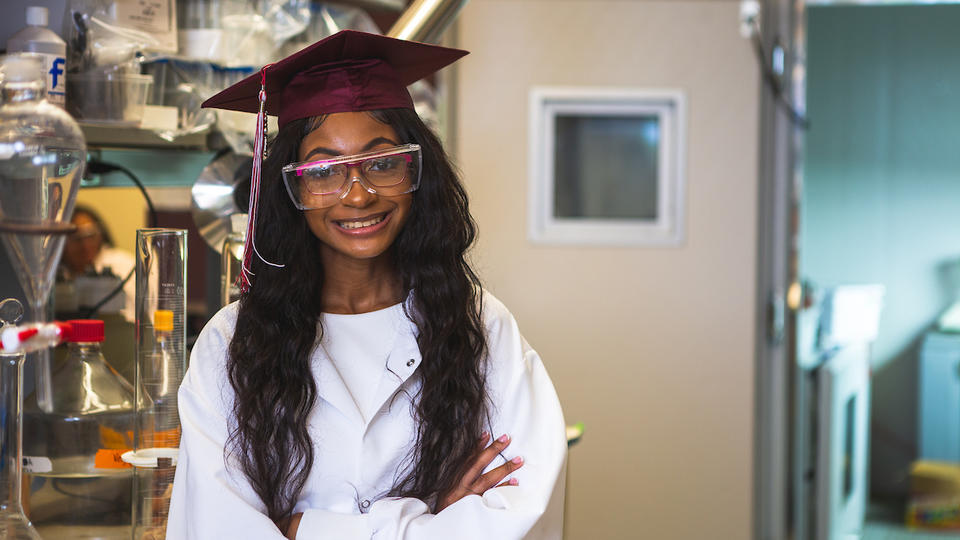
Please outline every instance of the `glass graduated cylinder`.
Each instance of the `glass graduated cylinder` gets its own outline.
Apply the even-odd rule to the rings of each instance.
[[[185,339],[186,269],[186,230],[157,228],[137,230],[136,303],[137,353],[136,372],[136,419],[133,451],[124,456],[124,460],[134,465],[133,538],[139,540],[163,538],[165,529],[180,437],[180,426],[177,408],[177,393],[186,369]]]
[[[138,371],[137,401],[139,405],[137,413],[136,442],[136,449],[155,448],[178,448],[180,438],[180,428],[177,404],[177,392],[185,371],[183,345],[182,341],[178,342],[171,325],[161,324],[158,328],[156,324],[153,329],[153,347],[141,352],[137,367]],[[159,317],[163,317],[163,310],[158,310]]]

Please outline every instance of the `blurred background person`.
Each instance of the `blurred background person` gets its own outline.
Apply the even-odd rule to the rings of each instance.
[[[79,277],[113,277],[123,281],[135,267],[135,257],[129,252],[116,248],[111,235],[99,214],[90,207],[77,205],[71,221],[78,227],[66,240],[58,277],[59,281],[74,281]],[[125,295],[121,311],[127,321],[134,321],[135,280],[132,276],[124,284],[121,294]],[[104,288],[104,293],[97,295],[91,295],[91,305],[80,304],[81,311],[98,303],[117,286],[115,282],[109,288]],[[78,298],[84,298],[84,291],[77,290]]]

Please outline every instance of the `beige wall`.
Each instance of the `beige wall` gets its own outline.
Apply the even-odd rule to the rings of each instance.
[[[541,354],[555,382],[569,422],[585,421],[586,436],[570,453],[567,504],[567,539],[747,539],[751,532],[754,381],[753,328],[755,292],[758,93],[758,74],[748,43],[738,35],[736,1],[471,0],[459,18],[459,45],[473,52],[458,67],[459,98],[455,152],[469,189],[481,236],[473,258],[487,286],[513,310],[527,338]],[[688,103],[686,239],[680,248],[584,248],[534,246],[526,240],[528,90],[535,85],[576,85],[680,88],[686,92]]]

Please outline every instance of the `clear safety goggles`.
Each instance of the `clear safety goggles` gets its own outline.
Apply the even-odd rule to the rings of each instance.
[[[324,208],[337,204],[350,190],[355,180],[368,192],[384,196],[394,196],[412,192],[419,187],[422,160],[420,146],[416,144],[407,144],[387,149],[330,159],[290,164],[282,168],[282,175],[286,188],[295,206],[301,210]]]

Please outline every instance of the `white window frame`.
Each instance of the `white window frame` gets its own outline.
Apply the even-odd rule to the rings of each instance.
[[[532,243],[621,246],[678,246],[684,239],[686,103],[684,91],[673,89],[646,89],[578,87],[533,87],[529,93],[528,238]],[[556,218],[554,214],[555,176],[554,172],[555,120],[557,116],[570,114],[597,116],[658,116],[660,135],[657,216],[655,220],[635,219]]]

